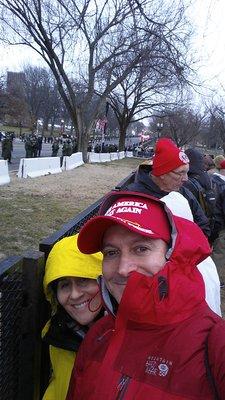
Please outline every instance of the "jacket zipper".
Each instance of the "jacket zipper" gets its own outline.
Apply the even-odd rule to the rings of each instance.
[[[122,376],[117,387],[117,393],[116,400],[120,400],[124,399],[124,396],[127,390],[128,384],[129,386],[130,377],[125,375],[126,376]]]

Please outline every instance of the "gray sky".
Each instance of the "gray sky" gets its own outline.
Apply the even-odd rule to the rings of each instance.
[[[193,39],[193,47],[199,61],[198,64],[199,75],[201,80],[205,81],[205,86],[212,88],[216,93],[225,91],[225,0],[195,0],[189,11],[189,16],[193,21],[196,28],[196,32]],[[0,70],[20,71],[25,63],[32,63],[36,65],[45,65],[40,57],[32,50],[23,46],[13,46],[5,48],[0,46]]]
[[[191,17],[196,27],[196,33],[194,37],[194,46],[196,50],[199,61],[199,74],[202,79],[206,79],[209,86],[218,90],[222,85],[225,89],[225,0],[195,0],[194,4],[191,9]]]

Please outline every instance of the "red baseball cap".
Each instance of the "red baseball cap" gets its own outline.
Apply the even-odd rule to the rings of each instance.
[[[84,225],[79,234],[78,239],[78,247],[81,252],[88,254],[95,253],[102,250],[102,240],[107,229],[113,225],[117,224],[146,237],[162,239],[169,244],[171,237],[169,220],[164,209],[164,204],[159,200],[147,195],[143,195],[137,192],[111,192],[104,200],[100,209],[100,214],[104,214],[92,218]]]

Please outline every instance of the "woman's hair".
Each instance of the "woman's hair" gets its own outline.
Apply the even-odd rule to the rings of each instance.
[[[52,281],[49,286],[52,291],[55,298],[57,299],[57,290],[59,279]]]

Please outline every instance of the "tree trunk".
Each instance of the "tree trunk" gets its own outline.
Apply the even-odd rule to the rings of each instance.
[[[80,107],[77,107],[76,110],[76,117],[74,117],[73,122],[77,125],[74,125],[75,127],[77,126],[77,130],[76,128],[77,134],[77,138],[78,152],[81,151],[83,152],[82,145],[82,138],[84,129],[83,124],[82,112]]]
[[[119,129],[119,149],[117,150],[122,151],[124,151],[125,147],[126,133],[126,127],[122,125],[121,125]]]
[[[44,135],[44,132],[47,131],[48,133],[48,129],[49,117],[46,117],[43,122],[42,131],[42,135]]]
[[[88,129],[84,126],[83,121],[82,109],[79,107],[77,107],[76,110],[76,115],[74,118],[73,122],[76,129],[77,135],[78,152],[81,151],[82,153],[84,163],[88,163],[88,156],[87,151],[88,143],[89,133]]]
[[[83,159],[84,163],[88,163],[88,154],[87,150],[88,146],[88,141],[89,135],[88,131],[84,130],[86,131],[83,131],[82,138],[82,151]]]

